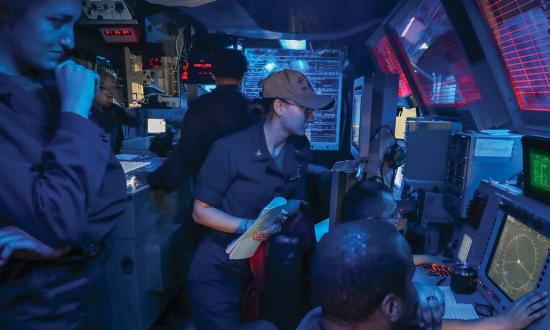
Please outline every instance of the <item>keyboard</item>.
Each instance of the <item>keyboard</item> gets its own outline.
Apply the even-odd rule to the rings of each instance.
[[[120,161],[120,163],[122,167],[125,174],[127,174],[132,171],[148,166],[151,163],[149,162],[127,161]]]
[[[426,264],[422,266],[428,276],[433,277],[443,277],[451,275],[452,269],[451,265]]]

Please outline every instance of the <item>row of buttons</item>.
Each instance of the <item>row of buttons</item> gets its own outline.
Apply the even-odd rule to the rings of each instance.
[[[428,275],[429,276],[435,277],[439,276],[441,277],[448,276],[452,273],[452,268],[450,267],[445,266],[436,264],[426,264],[422,266],[424,267],[423,268]]]
[[[484,289],[487,294],[487,298],[488,297],[494,300],[495,302],[500,303],[501,301],[500,297],[497,296],[494,292],[490,290],[486,284],[480,281],[478,283],[479,287],[480,286]]]

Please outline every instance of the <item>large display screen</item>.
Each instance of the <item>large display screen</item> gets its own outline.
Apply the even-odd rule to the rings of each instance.
[[[501,55],[516,98],[522,110],[535,110],[550,111],[550,3],[546,1],[522,0],[478,0],[478,4]]]
[[[510,215],[505,216],[503,228],[497,241],[496,242],[488,269],[488,277],[511,301],[515,301],[531,291],[535,288],[546,259],[550,245],[550,240],[549,238]]]
[[[533,149],[529,151],[530,163],[530,174],[531,181],[530,181],[532,188],[537,189],[544,191],[548,194],[550,194],[550,151],[545,151]]]
[[[526,195],[533,198],[548,204],[550,204],[550,139],[537,136],[525,136],[522,138],[523,152],[524,189],[525,196]]]
[[[387,36],[383,36],[371,49],[371,52],[380,70],[385,73],[398,74],[399,78],[398,97],[403,98],[408,96],[412,94],[411,89],[402,69],[394,52],[390,44],[390,42]]]
[[[314,122],[306,132],[313,149],[328,150],[338,150],[339,146],[340,120],[340,114],[339,107],[340,103],[341,77],[343,66],[343,52],[339,50],[324,50],[320,51],[256,48],[245,49],[245,55],[249,63],[248,71],[244,77],[243,86],[243,93],[252,98],[257,98],[261,89],[260,82],[271,73],[284,69],[290,69],[297,70],[305,74],[317,94],[332,96],[335,102],[335,106],[326,110],[315,110],[314,115]]]
[[[393,30],[397,45],[407,60],[408,69],[419,91],[422,101],[426,107],[456,107],[463,106],[481,98],[478,87],[470,69],[468,60],[456,34],[439,0],[422,0],[404,19],[394,24]]]

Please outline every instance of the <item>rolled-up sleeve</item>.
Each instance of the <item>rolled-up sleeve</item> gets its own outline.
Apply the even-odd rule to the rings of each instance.
[[[46,145],[30,132],[25,132],[12,116],[1,116],[0,130],[2,154],[0,162],[3,169],[1,178],[0,199],[0,210],[5,223],[15,225],[41,240],[54,246],[70,244],[80,244],[83,239],[79,230],[87,218],[87,211],[99,192],[105,173],[110,151],[109,139],[102,130],[88,120],[75,114],[61,113],[60,124],[53,137]]]
[[[209,153],[207,158],[200,171],[194,195],[195,199],[199,200],[217,208],[220,207],[224,196],[230,184],[232,176],[233,167],[231,163],[231,157],[230,150],[224,141],[219,141],[214,144]]]

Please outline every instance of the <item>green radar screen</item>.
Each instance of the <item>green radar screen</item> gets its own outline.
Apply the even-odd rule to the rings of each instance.
[[[546,153],[541,151],[535,150],[530,150],[530,170],[531,184],[533,188],[544,191],[546,194],[550,193],[550,153]]]
[[[489,268],[488,277],[513,301],[518,299],[535,288],[548,253],[548,249],[550,246],[550,239],[543,235],[509,215],[508,215],[505,221],[504,227],[499,239]]]

